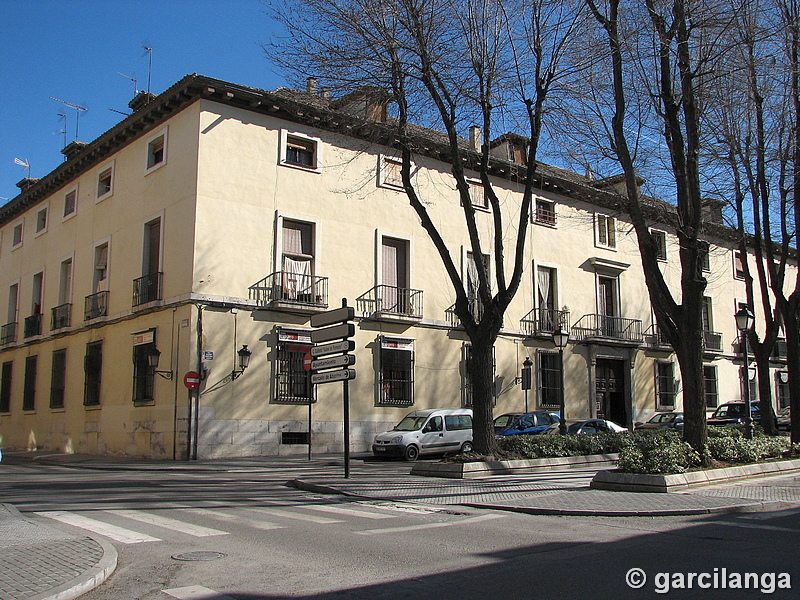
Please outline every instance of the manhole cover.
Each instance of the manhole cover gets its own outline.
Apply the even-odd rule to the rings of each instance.
[[[186,561],[207,561],[219,559],[228,556],[225,554],[220,552],[208,551],[194,551],[196,552],[191,552],[173,555],[171,558],[175,560]]]

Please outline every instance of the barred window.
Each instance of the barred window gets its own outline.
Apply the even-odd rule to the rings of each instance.
[[[539,352],[537,356],[538,360],[538,393],[539,405],[542,407],[560,407],[561,381],[561,367],[558,353],[550,352]]]
[[[413,341],[382,338],[380,344],[379,399],[379,406],[411,406],[414,402],[414,350]]]
[[[675,397],[676,393],[674,375],[674,364],[671,362],[656,362],[656,382],[657,404],[659,407],[674,408],[675,404]]]
[[[473,371],[472,364],[472,346],[469,344],[465,344],[462,349],[462,406],[468,408],[473,406],[473,388],[472,375]],[[492,379],[495,381],[496,367],[496,356],[493,349]],[[492,405],[496,407],[497,397],[497,390],[493,385],[492,392],[493,392]]]
[[[717,367],[712,365],[708,365],[703,367],[706,406],[709,408],[717,408],[719,400],[717,374]]]
[[[13,361],[2,362],[2,368],[0,372],[0,413],[10,413],[11,388],[12,380]]]
[[[52,357],[51,382],[50,399],[50,408],[60,409],[64,407],[65,386],[66,372],[66,349],[60,349],[53,352]]]
[[[279,336],[275,369],[276,385],[275,401],[287,403],[304,403],[315,402],[314,391],[311,382],[311,372],[306,370],[304,366],[305,355],[310,352],[312,346],[308,334],[294,334],[282,332]]]
[[[84,359],[84,370],[85,374],[84,387],[84,405],[89,406],[96,406],[100,404],[100,397],[102,366],[102,341],[95,341],[87,344]]]
[[[35,355],[26,357],[25,364],[23,396],[23,411],[31,411],[35,410],[36,385],[38,356]]]

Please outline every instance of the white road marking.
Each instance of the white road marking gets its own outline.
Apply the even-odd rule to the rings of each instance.
[[[63,523],[91,531],[98,534],[124,544],[132,544],[146,542],[161,541],[160,538],[154,537],[76,514],[63,511],[48,511],[46,512],[36,512],[35,514],[56,520]]]
[[[446,527],[471,523],[487,520],[502,518],[507,515],[493,514],[487,514],[469,518],[450,521],[407,526],[384,528],[357,531],[353,533],[361,535],[375,535],[387,533],[396,533]]]
[[[373,519],[377,519],[398,518],[394,515],[378,514],[361,510],[333,505],[302,505],[303,508],[311,510],[341,514],[354,516],[362,518]]]
[[[208,515],[226,521],[238,523],[254,528],[264,530],[280,529],[286,527],[267,521],[259,521],[238,516],[220,511],[198,508],[187,508],[182,510],[203,516]]]
[[[185,587],[169,589],[162,592],[179,600],[236,600],[230,596],[223,594],[202,586],[189,586]]]
[[[189,523],[136,510],[115,509],[106,511],[106,512],[148,524],[175,531],[196,537],[205,537],[223,535],[229,535],[229,532],[219,530],[205,527]]]
[[[247,507],[246,510],[268,514],[274,516],[310,522],[320,524],[325,524],[340,523],[343,521],[316,516],[314,515],[305,515],[284,510],[260,507]]]

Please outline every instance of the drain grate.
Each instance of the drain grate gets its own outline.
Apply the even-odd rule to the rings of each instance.
[[[219,559],[228,556],[224,553],[211,551],[194,551],[196,552],[191,552],[173,555],[171,558],[175,560],[184,561],[207,561]]]

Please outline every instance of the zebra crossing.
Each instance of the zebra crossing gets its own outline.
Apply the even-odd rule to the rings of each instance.
[[[121,509],[109,508],[104,510],[84,511],[37,511],[32,514],[95,533],[121,544],[136,544],[163,541],[169,534],[161,531],[177,533],[197,538],[231,535],[230,529],[245,527],[266,531],[286,529],[304,522],[321,526],[333,526],[349,523],[356,525],[352,533],[367,536],[431,528],[447,527],[479,520],[502,518],[502,513],[476,516],[450,514],[447,520],[410,525],[394,526],[392,520],[408,518],[409,513],[391,504],[371,504],[348,503],[347,507],[339,504],[305,502],[287,503],[262,501],[257,506],[252,505],[233,507],[229,505],[196,507],[178,504],[165,509],[151,510]],[[193,518],[207,522],[220,523],[219,528],[193,523]],[[379,522],[386,522],[386,527],[376,527]],[[429,510],[430,514],[443,511]],[[164,516],[164,511],[169,511],[170,516]]]

